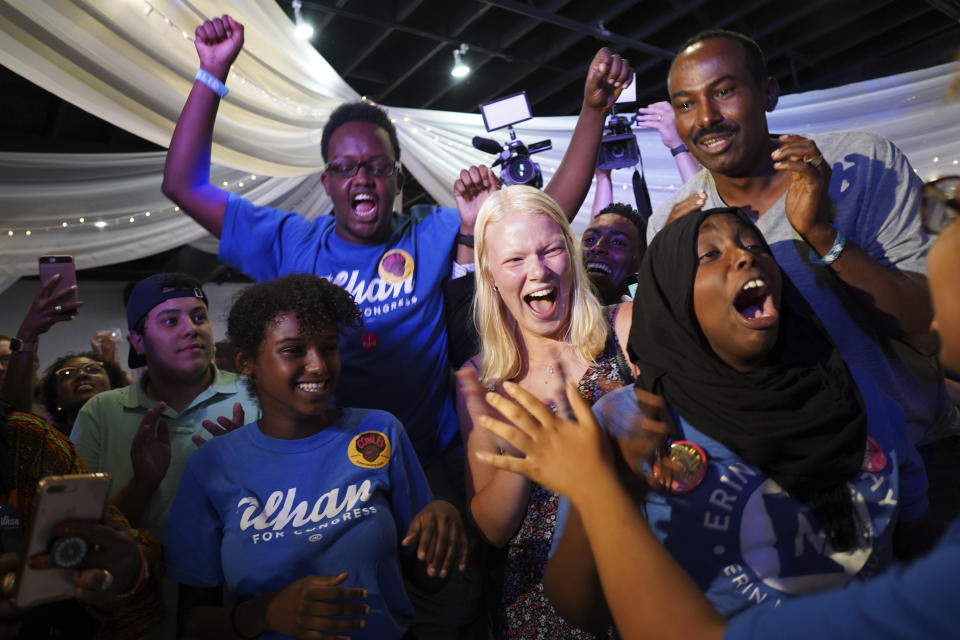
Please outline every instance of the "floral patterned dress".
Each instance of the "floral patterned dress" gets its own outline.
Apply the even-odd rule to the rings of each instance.
[[[527,511],[518,531],[508,546],[502,597],[500,610],[504,616],[501,626],[503,638],[529,640],[595,640],[598,636],[580,630],[566,623],[554,609],[545,595],[542,582],[555,529],[558,505],[558,495],[539,485],[532,482]],[[619,305],[607,306],[607,319],[611,329],[603,351],[596,361],[585,373],[578,383],[579,392],[591,405],[608,392],[633,382],[633,376],[618,342],[613,327]]]

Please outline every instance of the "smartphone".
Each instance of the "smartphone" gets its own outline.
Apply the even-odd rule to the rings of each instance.
[[[66,520],[83,520],[102,521],[105,513],[111,480],[110,475],[103,472],[72,475],[50,476],[40,480],[35,512],[30,522],[26,545],[21,550],[21,563],[14,598],[17,607],[23,608],[74,597],[75,592],[74,577],[75,569],[33,569],[29,567],[29,557],[48,551],[55,538],[54,531],[57,525]]]
[[[73,255],[44,255],[39,257],[39,272],[41,285],[48,280],[54,275],[60,275],[61,278],[55,290],[53,296],[68,288],[77,284]],[[66,301],[78,302],[77,292],[75,290],[72,298]]]

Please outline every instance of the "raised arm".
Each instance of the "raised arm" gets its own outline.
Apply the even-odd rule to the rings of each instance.
[[[607,170],[595,169],[595,176],[596,181],[595,186],[594,199],[591,210],[591,222],[599,213],[599,212],[608,206],[613,202],[611,171]]]
[[[585,87],[583,104],[570,143],[556,172],[544,191],[556,200],[571,222],[576,215],[588,192],[596,164],[605,117],[622,91],[632,81],[633,73],[628,61],[604,47],[597,52],[589,67]]]
[[[32,412],[34,392],[34,370],[38,340],[39,336],[48,331],[54,323],[71,320],[82,303],[74,300],[77,287],[74,285],[59,292],[55,292],[61,276],[55,275],[42,284],[16,334],[23,346],[22,350],[11,354],[0,392],[0,398],[13,406],[15,411]]]
[[[494,468],[478,461],[474,454],[480,451],[494,456],[509,445],[478,426],[481,417],[492,413],[484,398],[486,392],[477,380],[475,368],[469,363],[457,373],[457,410],[466,451],[466,497],[471,515],[484,537],[493,545],[499,547],[506,545],[519,529],[526,511],[529,498],[530,483],[523,475]]]
[[[669,102],[661,101],[639,108],[635,119],[638,125],[655,129],[659,132],[663,145],[670,150],[683,183],[687,181],[699,172],[700,166],[693,154],[685,147],[676,130],[673,108]]]
[[[221,98],[211,87],[197,79],[185,103],[172,137],[166,161],[162,186],[163,193],[214,236],[220,237],[228,193],[210,183],[210,163],[213,128]],[[243,45],[243,26],[228,15],[202,23],[195,31],[195,44],[200,60],[200,69],[225,84],[229,69]]]

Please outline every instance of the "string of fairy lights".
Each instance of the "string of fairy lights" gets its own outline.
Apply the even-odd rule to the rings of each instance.
[[[46,225],[4,225],[0,234],[10,237],[19,236],[30,237],[48,233],[80,228],[106,230],[112,227],[132,224],[145,219],[156,218],[165,214],[170,215],[178,215],[181,211],[179,206],[171,205],[166,207],[121,214],[112,218],[107,218],[97,214],[85,214],[56,221]],[[253,182],[258,179],[257,175],[251,174],[232,181],[221,181],[222,186],[226,189],[242,188],[249,182]]]

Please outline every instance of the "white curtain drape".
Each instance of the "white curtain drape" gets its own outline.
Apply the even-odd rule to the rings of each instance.
[[[0,63],[70,102],[145,139],[166,146],[198,65],[191,34],[200,21],[223,12],[223,3],[208,0],[4,0],[0,5]],[[212,251],[216,244],[200,227],[178,212],[159,192],[164,154],[0,154],[0,278],[36,273],[36,256],[47,253],[73,253],[80,269],[133,259],[192,242]],[[341,102],[360,98],[309,44],[294,37],[291,22],[273,0],[233,2],[228,10],[245,26],[245,45],[227,81],[230,92],[221,105],[214,137],[214,181],[261,204],[271,204],[313,216],[330,211],[317,174],[323,165],[319,147],[320,131],[330,111]],[[875,131],[896,141],[923,177],[960,171],[960,105],[942,101],[944,90],[960,67],[950,64],[827,90],[784,96],[770,119],[771,131],[803,133],[857,129]],[[491,156],[471,148],[471,136],[485,134],[480,115],[387,107],[398,128],[404,166],[439,203],[453,205],[451,186],[461,168],[490,161]],[[654,206],[680,184],[673,160],[654,131],[636,130]],[[527,143],[550,137],[554,150],[535,155],[548,181],[566,150],[575,116],[536,118],[517,126],[517,135]],[[614,171],[614,200],[632,201],[630,171]],[[589,216],[582,212],[573,226],[580,232]],[[505,142],[505,132],[490,135]],[[592,193],[583,207],[589,211]]]

